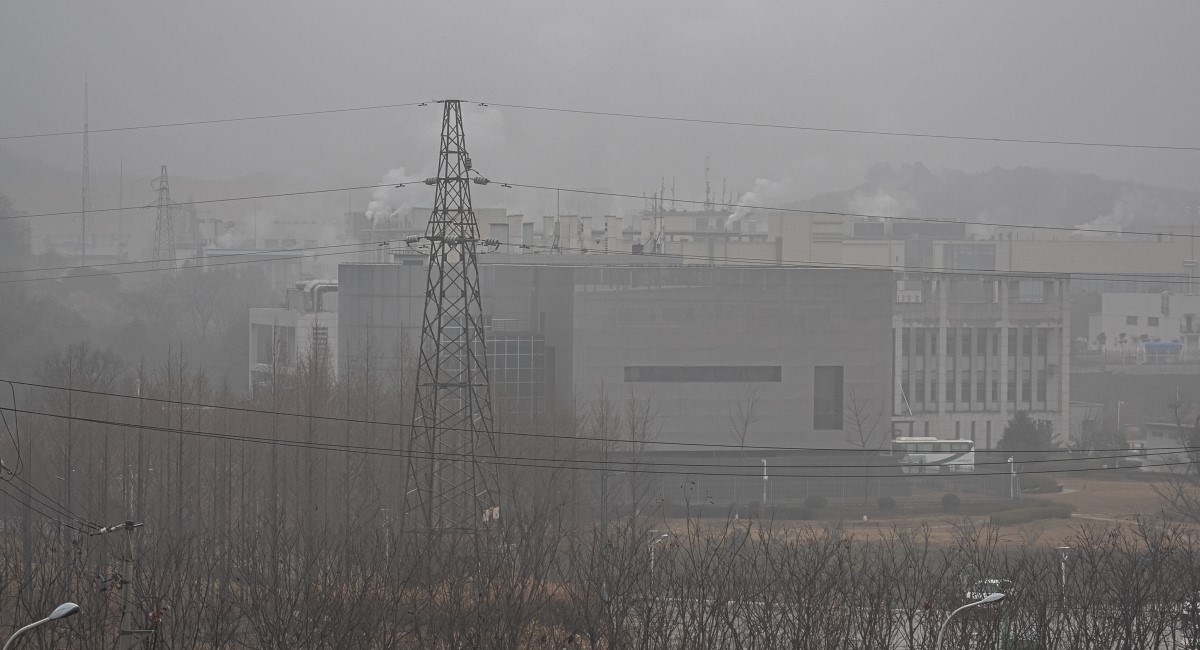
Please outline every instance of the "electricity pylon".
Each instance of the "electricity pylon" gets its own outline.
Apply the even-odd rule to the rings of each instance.
[[[424,181],[436,187],[436,199],[424,237],[409,237],[408,244],[428,247],[428,273],[405,497],[406,529],[422,533],[459,533],[474,535],[499,516],[499,494],[494,464],[496,450],[481,303],[477,255],[497,242],[481,239],[471,201],[470,187],[472,164],[466,148],[459,100],[445,100],[437,177]],[[486,185],[487,179],[477,176],[473,182]]]
[[[152,187],[158,192],[157,205],[157,213],[153,252],[153,257],[156,267],[174,265],[174,260],[176,253],[173,217],[173,205],[170,199],[167,169],[163,164],[159,177],[152,181]]]

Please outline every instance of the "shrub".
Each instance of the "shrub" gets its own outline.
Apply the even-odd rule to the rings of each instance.
[[[961,504],[961,498],[956,494],[952,493],[948,493],[943,496],[941,501],[943,510],[948,511],[955,511]]]
[[[1069,519],[1074,508],[1066,504],[1042,504],[1033,506],[1023,507],[991,515],[990,521],[992,526],[1019,524],[1037,520],[1054,518]]]
[[[806,498],[805,503],[806,508],[813,510],[819,510],[825,508],[828,504],[827,500],[825,497],[818,495],[812,495]]]
[[[1031,474],[1021,475],[1021,486],[1023,492],[1042,493],[1050,493],[1061,492],[1061,486],[1052,476]]]
[[[889,496],[882,496],[877,499],[877,504],[880,509],[885,510],[894,510],[897,506],[895,499]]]

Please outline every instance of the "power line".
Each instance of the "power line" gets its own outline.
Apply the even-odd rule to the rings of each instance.
[[[1140,235],[1160,237],[1164,236],[1186,238],[1200,237],[1200,234],[1121,230],[1035,224],[1009,224],[997,222],[970,221],[942,218],[882,215],[840,211],[734,203],[734,207],[776,212],[850,217],[855,218],[961,225],[972,225],[1011,229],[1056,231],[1121,235]],[[638,194],[520,183],[505,181],[489,180],[489,184],[498,184],[504,187],[532,189],[542,191],[550,191],[642,200],[647,197]],[[671,199],[674,201],[691,205],[703,205],[704,201],[688,199]]]
[[[1057,231],[1061,232],[1182,238],[1200,238],[1200,234],[1188,232],[1171,232],[1091,228],[1037,224],[1016,224],[929,217],[884,215],[842,211],[737,203],[735,207],[775,212],[849,217],[854,218],[957,225],[971,225],[1010,229]],[[331,188],[197,200],[188,200],[189,204],[207,204],[276,198],[382,188],[402,188],[414,183],[388,183]],[[640,200],[646,199],[643,195],[628,193],[555,186],[489,180],[488,183],[503,187],[529,189],[548,192],[560,192]],[[26,213],[0,216],[0,220],[6,220],[79,215],[78,210],[67,212]],[[89,208],[89,213],[156,208],[157,204],[148,204],[144,206],[96,208]],[[704,201],[688,199],[675,199],[676,202],[692,205],[703,205]]]
[[[1147,273],[1062,272],[1014,270],[1005,271],[962,269],[947,269],[936,267],[905,266],[898,268],[887,265],[851,264],[832,262],[803,262],[770,258],[755,258],[715,255],[657,252],[634,253],[623,251],[607,251],[582,248],[558,248],[560,250],[592,255],[621,255],[647,258],[652,257],[726,263],[735,262],[762,269],[784,269],[795,268],[814,269],[875,270],[896,273],[961,276],[983,276],[1013,278],[1092,280],[1159,284],[1172,281],[1181,283],[1200,280],[1194,276]],[[622,268],[618,265],[561,263],[557,265],[581,268]],[[552,246],[532,244],[514,244],[500,241],[500,246],[550,250]],[[494,265],[518,265],[524,262],[493,262]],[[625,265],[634,268],[647,268],[643,265]]]
[[[576,109],[490,102],[471,101],[480,105],[533,111],[671,122],[724,126],[815,132],[912,138],[1004,143],[1133,149],[1179,151],[1200,151],[1200,146],[1165,145],[1079,140],[1066,140],[957,135],[921,132],[870,130],[728,120],[623,112]]]
[[[161,403],[173,406],[220,410],[253,414],[305,418],[332,422],[390,427],[411,428],[411,423],[298,413],[196,402],[190,402],[145,396],[138,396],[87,389],[12,380],[0,380],[27,387],[48,390],[58,390],[96,396]],[[856,452],[879,453],[877,449],[834,448],[830,447],[805,447],[683,442],[655,441],[655,445],[707,448],[725,450],[828,452]],[[498,435],[505,435],[537,438],[615,443],[629,443],[636,442],[627,439],[508,431],[494,431]],[[1091,453],[1106,453],[1127,451],[1126,449],[1106,448],[1062,450],[1062,452]],[[1006,450],[1015,453],[1042,452],[1046,450]],[[1176,451],[1186,451],[1186,447],[1166,448]],[[465,429],[447,428],[451,431],[468,431]]]
[[[217,198],[201,200],[189,200],[187,204],[207,204],[231,202],[309,195],[390,187],[404,187],[408,183],[384,183],[378,184],[286,192],[267,194]],[[0,216],[0,220],[8,220],[34,218],[62,216],[75,216],[79,214],[78,210],[67,212],[27,213]],[[89,213],[106,212],[117,212],[123,210],[138,210],[156,208],[158,204],[149,204],[141,206],[114,207],[104,208],[89,208]]]
[[[286,253],[314,251],[355,246],[377,246],[391,244],[386,242],[356,242],[352,243],[290,248],[280,248],[223,253],[218,256],[199,256],[177,257],[159,261],[165,262],[186,264],[190,262],[250,256],[257,256]],[[60,271],[67,271],[81,269],[98,269],[136,265],[147,265],[154,264],[157,260],[150,259],[82,265],[73,265],[54,267],[40,267],[0,270],[0,275],[7,274]],[[180,267],[166,270],[178,270]]]
[[[303,259],[328,256],[349,255],[372,252],[370,249],[359,250],[326,252],[288,256],[279,256],[268,259],[259,259],[237,260],[218,262],[207,262],[201,265],[184,266],[177,268],[145,268],[107,272],[78,274],[64,277],[21,278],[6,280],[0,280],[0,285],[53,280],[71,280],[79,278],[97,277],[158,272],[171,272],[248,264],[268,263],[294,259]],[[361,244],[379,247],[389,244],[387,242]],[[220,257],[192,258],[193,259],[220,259]],[[150,264],[153,262],[143,261],[142,264]]]
[[[248,116],[188,121],[90,129],[90,133],[119,132],[178,127],[240,122],[309,116],[399,108],[426,105],[430,102],[410,102],[405,103],[352,107],[333,109]],[[83,135],[83,131],[49,132],[0,136],[0,140],[12,140],[79,135]]]
[[[132,423],[19,409],[11,409],[19,413],[89,423],[182,435],[346,453],[407,458],[461,459],[471,457],[470,453],[440,452],[415,452],[398,450],[391,448],[264,437],[186,429],[141,423]],[[613,471],[626,471],[630,467],[676,467],[690,469],[700,467],[729,467],[728,463],[676,462],[599,459],[568,459],[532,456],[509,456],[497,454],[476,455],[481,458],[524,463],[536,467],[558,467],[562,462],[587,463],[573,467],[581,470],[603,469],[591,466],[600,465]],[[1139,459],[1149,456],[1171,456],[1192,451],[1191,447],[1162,448],[1148,453],[1131,450],[1113,450],[1127,453],[1087,458],[1034,459],[1020,461],[1022,466],[1038,463],[1052,463],[1058,465],[1090,460],[1119,459]],[[814,465],[802,464],[773,464],[772,469],[885,469],[889,466],[879,464],[859,465],[822,463]],[[690,474],[720,476],[759,476],[756,465],[751,473],[738,472],[730,474],[707,472],[686,472]],[[1008,461],[975,463],[976,466],[1006,466]],[[861,478],[867,475],[848,476],[822,474],[817,476],[837,476],[843,478]],[[1002,475],[1008,471],[990,473],[973,473],[977,475]],[[1006,450],[1002,453],[1021,453],[1014,450]]]
[[[521,104],[514,104],[468,100],[481,106],[508,108],[520,110],[592,116],[749,128],[927,139],[1024,144],[1176,151],[1200,151],[1198,146],[1096,141],[1023,138],[1008,138],[908,131],[893,131],[827,127],[808,125],[745,121],[613,111],[578,109]],[[159,123],[90,129],[90,133],[120,132],[253,121],[425,106],[442,100],[345,107],[332,109]],[[13,140],[82,135],[82,130],[2,135],[0,140]]]

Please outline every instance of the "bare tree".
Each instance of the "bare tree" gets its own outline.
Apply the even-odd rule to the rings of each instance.
[[[758,411],[761,393],[761,386],[757,383],[751,383],[746,386],[742,395],[731,406],[729,416],[731,427],[731,434],[739,448],[741,460],[740,465],[744,467],[746,463],[746,457],[745,448],[753,426],[759,419]],[[740,506],[741,498],[742,476],[734,476],[735,509]]]
[[[876,434],[883,417],[883,411],[876,407],[869,398],[862,397],[853,388],[848,392],[844,407],[844,417],[847,423],[845,438],[850,445],[861,451],[862,460],[865,461],[863,470],[863,504],[869,503],[870,491],[871,470],[879,452],[888,441],[886,437]]]

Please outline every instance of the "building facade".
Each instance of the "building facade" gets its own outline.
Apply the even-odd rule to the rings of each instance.
[[[1002,436],[1004,427],[1017,411],[1027,411],[1033,419],[1052,421],[1056,433],[1065,441],[1070,432],[1070,396],[1069,281],[1060,277],[1014,280],[992,274],[909,274],[898,279],[894,317],[894,374],[896,389],[893,406],[894,435],[973,439],[980,448],[994,448]]]
[[[645,434],[649,441],[733,444],[731,413],[753,400],[757,412],[746,444],[846,448],[855,437],[843,413],[850,400],[887,418],[893,390],[889,376],[893,283],[891,272],[864,270],[632,265],[604,256],[608,264],[585,264],[590,258],[573,256],[531,264],[522,256],[480,265],[484,317],[488,325],[489,363],[497,396],[538,396],[544,405],[522,404],[523,413],[557,404],[583,406],[606,402],[620,410],[632,400],[654,414]],[[401,364],[419,342],[425,278],[424,266],[396,264],[344,264],[340,266],[340,362],[344,368],[372,359],[379,364]],[[872,434],[880,444],[888,434],[885,424]]]

